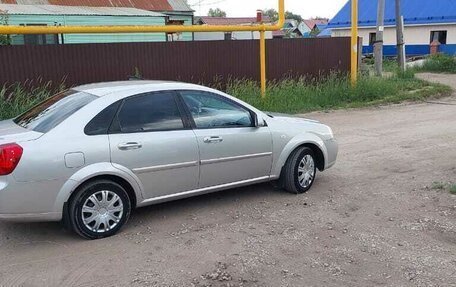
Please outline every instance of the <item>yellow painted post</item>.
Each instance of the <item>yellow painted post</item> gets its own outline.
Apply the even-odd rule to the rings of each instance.
[[[352,24],[351,29],[351,81],[352,85],[356,85],[357,81],[358,73],[358,21],[358,0],[351,0],[351,20]]]
[[[266,46],[265,33],[264,31],[260,31],[260,70],[261,92],[261,96],[264,98],[266,95]]]

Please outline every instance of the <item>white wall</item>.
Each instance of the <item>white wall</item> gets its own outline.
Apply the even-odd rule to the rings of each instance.
[[[412,26],[406,26],[404,30],[404,35],[405,41],[407,45],[430,45],[430,39],[431,31],[447,31],[447,44],[456,44],[456,22],[455,24],[441,25]],[[384,33],[384,45],[396,45],[396,32],[395,27],[386,27]],[[369,45],[369,34],[376,32],[375,28],[359,28],[359,36],[363,38],[363,45],[365,46]],[[350,29],[333,29],[332,33],[332,37],[343,37],[350,36]]]
[[[194,40],[197,41],[218,40],[224,40],[225,38],[225,33],[223,32],[195,32],[194,35]],[[242,31],[240,32],[233,32],[232,35],[232,39],[239,40],[244,40],[259,39],[260,37],[260,33],[258,32],[246,32]],[[265,38],[268,39],[272,39],[272,33],[271,31],[267,31],[266,33],[265,31]]]

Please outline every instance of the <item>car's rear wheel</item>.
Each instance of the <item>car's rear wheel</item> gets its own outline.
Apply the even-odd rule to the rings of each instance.
[[[118,232],[127,221],[130,215],[131,209],[131,204],[128,194],[122,186],[114,182],[107,180],[98,180],[85,184],[80,188],[72,199],[69,205],[69,219],[72,229],[81,236],[88,239],[98,239],[111,236]]]
[[[300,147],[293,152],[288,159],[283,169],[281,177],[282,184],[285,190],[289,192],[299,194],[307,192],[312,186],[314,182],[316,175],[316,168],[317,164],[315,155],[312,149],[305,147]]]

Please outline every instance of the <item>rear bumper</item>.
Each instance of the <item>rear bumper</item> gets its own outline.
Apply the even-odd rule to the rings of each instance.
[[[54,210],[54,205],[56,196],[61,186],[61,182],[55,180],[36,182],[17,182],[11,174],[7,176],[0,176],[0,220],[11,221],[24,221],[28,222],[33,221],[58,221],[62,219],[62,209]]]
[[[335,138],[332,139],[323,141],[327,150],[327,158],[325,166],[325,170],[330,168],[335,165],[337,158],[339,147],[338,148],[338,143]]]

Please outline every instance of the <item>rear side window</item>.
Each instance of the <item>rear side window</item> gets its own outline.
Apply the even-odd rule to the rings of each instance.
[[[98,97],[87,93],[69,90],[65,92],[59,93],[35,106],[18,117],[13,121],[18,125],[37,132],[46,133],[58,125],[77,111]]]
[[[184,129],[184,124],[173,92],[158,92],[156,93],[149,93],[142,95],[132,97],[125,100],[118,114],[118,123],[120,132],[124,133],[147,132],[155,131],[176,130]]]
[[[106,108],[90,121],[85,128],[84,131],[86,135],[97,135],[108,134],[108,131],[111,124],[120,105],[121,101],[120,101],[113,104]]]

